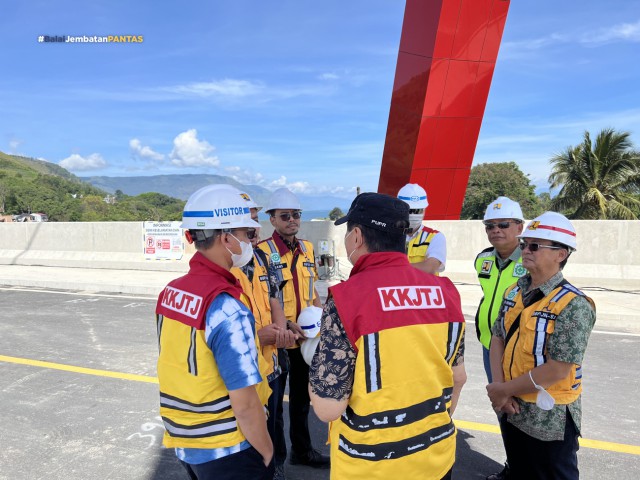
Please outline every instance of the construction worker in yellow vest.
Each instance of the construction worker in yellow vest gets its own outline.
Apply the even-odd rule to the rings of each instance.
[[[195,243],[196,252],[190,261],[188,274],[171,281],[159,295],[156,312],[159,353],[157,368],[160,394],[160,412],[165,426],[164,445],[172,448],[192,479],[227,478],[243,479],[250,478],[269,480],[273,477],[273,446],[267,428],[265,409],[271,392],[267,382],[267,364],[260,353],[254,318],[249,308],[251,303],[230,271],[231,267],[241,267],[251,260],[253,250],[249,241],[260,225],[251,219],[248,201],[238,190],[209,185],[191,195],[184,208],[182,225],[188,242]]]
[[[487,386],[488,395],[494,409],[500,416],[500,425],[509,465],[508,479],[558,479],[578,480],[579,476],[577,460],[578,440],[581,429],[582,364],[589,337],[595,322],[595,306],[592,300],[564,279],[562,270],[571,254],[577,247],[576,231],[568,219],[557,212],[546,212],[532,221],[520,235],[523,265],[529,273],[506,290],[499,315],[492,329],[490,359],[493,382]]]
[[[260,229],[256,229],[256,233],[250,239],[254,252],[253,258],[244,266],[231,268],[231,272],[239,281],[245,294],[250,298],[256,323],[256,329],[263,355],[269,366],[267,377],[272,393],[269,398],[267,426],[274,446],[274,455],[275,473],[272,480],[285,480],[286,443],[284,435],[283,401],[286,379],[286,375],[282,375],[278,349],[295,346],[299,335],[287,328],[287,322],[279,298],[279,284],[274,273],[269,271],[269,263],[265,252],[257,247],[260,239]],[[247,192],[241,194],[249,199],[248,203],[252,219],[258,223],[258,212],[262,207],[255,203]]]
[[[417,184],[409,183],[399,190],[397,197],[409,205],[409,218],[411,231],[407,236],[407,255],[412,266],[426,272],[437,275],[444,271],[446,262],[446,238],[442,232],[423,225],[423,220],[428,203],[427,194],[424,188]],[[462,341],[452,365],[454,378],[454,386],[451,404],[451,414],[455,411],[461,391],[467,379],[464,363],[464,355],[465,343],[463,334]]]
[[[409,225],[409,207],[397,198],[377,193],[361,193],[353,202],[346,216],[336,221],[336,225],[347,223],[344,245],[349,258],[354,265],[348,280],[332,287],[322,315],[318,345],[311,362],[309,385],[314,410],[320,419],[330,421],[331,479],[413,479],[438,480],[451,478],[456,446],[456,430],[449,411],[453,381],[451,366],[465,326],[458,292],[450,279],[429,274],[411,266],[405,254],[404,238]]]
[[[274,231],[271,237],[259,243],[258,248],[262,249],[267,255],[270,267],[280,283],[280,299],[290,329],[300,336],[299,341],[304,341],[305,337],[297,322],[298,317],[303,309],[313,305],[320,307],[321,303],[314,284],[318,277],[315,262],[313,243],[296,237],[300,229],[302,212],[299,199],[288,188],[279,188],[272,193],[266,208]],[[313,448],[308,427],[309,402],[308,383],[308,368],[297,344],[292,348],[281,352],[289,358],[289,409],[291,450],[290,463],[296,465],[304,465],[316,468],[329,468],[329,458]]]
[[[488,240],[492,246],[481,251],[473,262],[483,294],[481,301],[476,314],[475,323],[477,337],[482,344],[484,369],[489,383],[491,383],[491,370],[489,358],[489,346],[491,338],[491,329],[496,320],[505,290],[527,273],[522,264],[518,235],[522,233],[524,218],[519,203],[502,195],[488,205],[483,220]],[[509,467],[506,463],[504,468],[499,472],[487,476],[487,480],[503,480],[507,478]]]

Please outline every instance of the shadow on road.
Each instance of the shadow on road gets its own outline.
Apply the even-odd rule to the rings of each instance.
[[[479,452],[473,450],[469,444],[468,439],[476,438],[466,431],[458,428],[456,461],[453,471],[453,480],[484,479],[488,475],[502,470],[503,465],[488,457]]]

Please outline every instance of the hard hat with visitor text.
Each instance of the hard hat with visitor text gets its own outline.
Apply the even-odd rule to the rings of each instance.
[[[189,198],[184,208],[181,228],[185,229],[202,230],[214,230],[240,228],[244,227],[253,228],[260,228],[260,224],[251,219],[250,208],[250,197],[236,189],[227,185],[208,185],[194,192]]]

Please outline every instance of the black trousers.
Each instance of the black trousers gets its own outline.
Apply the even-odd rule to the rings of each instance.
[[[533,438],[507,422],[504,414],[500,420],[500,426],[506,450],[510,473],[509,478],[520,480],[579,480],[579,474],[577,460],[577,452],[579,448],[578,439],[578,432],[571,415],[567,411],[567,420],[565,426],[564,439],[556,441],[544,441]]]
[[[273,443],[274,449],[274,461],[276,466],[284,464],[287,454],[286,440],[284,434],[283,401],[288,371],[288,360],[286,352],[282,349],[278,349],[279,363],[282,369],[282,373],[268,385],[272,388],[272,394],[269,399],[268,403],[269,417],[267,425],[269,433]]]
[[[308,391],[309,373],[309,367],[304,360],[299,348],[287,350],[289,358],[289,416],[290,426],[289,431],[292,451],[297,455],[303,456],[308,452],[312,450],[312,446],[309,431],[308,422],[308,418],[310,407],[310,399]]]
[[[186,470],[191,480],[245,480],[249,479],[262,480],[271,480],[274,473],[274,465],[273,460],[267,468],[264,464],[262,456],[254,447],[249,448],[222,458],[204,463],[193,465],[180,461],[183,466]]]

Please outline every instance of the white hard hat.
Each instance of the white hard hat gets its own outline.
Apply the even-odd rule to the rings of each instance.
[[[409,205],[410,209],[426,209],[428,205],[427,195],[425,189],[419,185],[410,183],[401,188],[398,193],[397,198],[404,201]]]
[[[247,196],[248,198],[249,196],[248,204],[247,204],[249,208],[256,208],[259,212],[262,208],[262,206],[258,205],[246,191],[240,190],[242,194]],[[228,189],[239,190],[237,189],[231,185],[227,184],[219,184],[217,185],[221,188],[226,188]]]
[[[564,216],[556,212],[545,212],[530,222],[526,228],[518,238],[527,238],[544,239],[564,245],[575,251],[577,248],[576,233],[575,229],[569,220]]]
[[[249,202],[251,201],[249,196],[228,185],[209,185],[198,190],[189,197],[183,212],[182,228],[199,230],[212,229],[229,229],[246,227],[253,228],[260,228],[260,224],[251,219]]]
[[[483,221],[498,219],[516,219],[524,222],[524,219],[521,208],[518,202],[512,200],[505,196],[501,196],[488,205],[484,217]]]
[[[306,338],[314,338],[320,333],[322,309],[315,306],[310,306],[301,310],[297,320],[297,324],[302,330]]]
[[[301,210],[300,202],[296,195],[292,193],[289,189],[283,187],[274,191],[271,196],[268,202],[266,210],[267,212],[278,209],[286,209]]]

